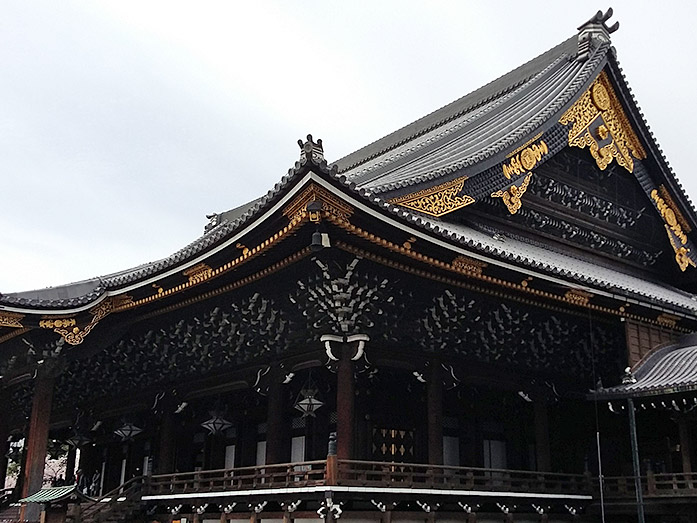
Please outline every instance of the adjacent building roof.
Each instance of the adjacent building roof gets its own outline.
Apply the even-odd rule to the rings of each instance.
[[[96,501],[82,493],[75,484],[72,485],[57,487],[44,488],[33,494],[18,501],[21,503],[39,503],[43,504],[48,503],[55,503],[72,499],[79,499],[82,501]]]
[[[628,397],[639,397],[692,391],[697,390],[697,335],[691,334],[680,339],[678,343],[654,350],[638,363],[626,377],[623,384],[618,386],[599,390],[598,399],[616,399]]]

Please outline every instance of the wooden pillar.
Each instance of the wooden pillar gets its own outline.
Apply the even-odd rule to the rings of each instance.
[[[35,380],[32,406],[26,443],[26,465],[22,473],[24,480],[22,492],[22,497],[26,497],[38,491],[42,488],[51,413],[54,379],[53,373],[40,369]],[[35,521],[39,520],[40,509],[39,504],[24,504],[21,510],[20,519]]]
[[[176,446],[177,436],[175,415],[171,412],[165,412],[162,416],[160,427],[157,466],[157,474],[168,474],[175,472]]]
[[[283,390],[279,374],[279,369],[274,367],[270,372],[270,381],[267,399],[267,423],[266,446],[266,464],[281,463],[286,461],[284,454],[285,423],[286,413],[284,407],[283,394]]]
[[[549,426],[548,411],[546,403],[541,400],[535,400],[533,404],[534,408],[535,438],[535,443],[537,466],[537,470],[541,472],[547,472],[551,471],[551,458],[550,447]]]
[[[353,352],[348,345],[342,345],[337,374],[337,459],[352,459],[353,455],[354,399],[355,401],[354,382],[354,363],[351,358]]]
[[[427,403],[428,435],[428,454],[429,464],[438,465],[443,465],[443,388],[441,374],[441,366],[439,361],[433,361],[431,364],[430,378],[427,385]]]
[[[680,446],[680,450],[682,461],[682,472],[687,474],[692,472],[692,468],[691,455],[692,451],[691,436],[688,418],[684,415],[678,416],[678,426]]]
[[[75,471],[76,453],[76,448],[71,445],[68,449],[67,457],[66,461],[65,484],[68,485],[72,485],[74,482]]]

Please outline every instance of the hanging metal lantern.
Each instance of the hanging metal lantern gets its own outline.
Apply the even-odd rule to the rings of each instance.
[[[19,441],[11,441],[9,444],[9,449],[5,456],[10,460],[16,463],[20,463],[22,454],[23,445],[23,441],[21,440]]]
[[[226,420],[219,411],[214,410],[209,412],[211,418],[201,423],[201,426],[207,430],[208,430],[211,435],[214,435],[222,433],[233,425],[230,421]]]
[[[75,431],[70,437],[65,440],[65,443],[71,446],[71,447],[78,448],[90,442],[91,438],[79,431]]]
[[[315,411],[322,407],[325,404],[319,398],[318,389],[309,377],[308,380],[299,393],[294,404],[294,408],[302,413],[303,418],[310,416],[315,417]]]
[[[114,433],[121,438],[122,441],[127,441],[133,439],[137,435],[144,431],[143,429],[130,422],[125,422],[122,426],[115,430]]]

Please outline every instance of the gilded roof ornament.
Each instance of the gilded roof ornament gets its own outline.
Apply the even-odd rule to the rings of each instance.
[[[74,319],[66,319],[42,320],[48,322],[53,322],[53,330],[63,338],[69,345],[77,345],[82,343],[86,337],[98,323],[102,319],[108,315],[113,310],[113,304],[111,299],[107,298],[99,304],[94,307],[90,310],[92,317],[89,323],[83,327],[78,326]],[[44,327],[50,328],[47,323]]]
[[[317,211],[308,210],[307,206],[313,202],[320,202],[322,211],[330,214],[347,221],[353,213],[354,209],[348,204],[325,189],[313,183],[293,199],[289,205],[284,208],[283,213],[290,221],[301,218]]]
[[[21,321],[24,317],[24,315],[16,313],[6,312],[0,312],[0,327],[8,327],[23,328]]]
[[[663,190],[660,194],[658,189],[653,189],[650,194],[651,198],[664,221],[664,226],[672,247],[675,253],[675,259],[681,271],[685,271],[690,266],[694,267],[697,266],[695,262],[689,255],[690,249],[688,245],[689,240],[686,233],[681,224],[684,220],[680,212],[674,205],[672,198],[669,197],[667,202],[662,195],[662,193],[668,194],[665,188],[661,186]]]
[[[515,183],[506,189],[497,191],[491,194],[491,197],[497,198],[501,198],[506,206],[510,214],[515,214],[522,206],[522,202],[521,198],[526,191],[532,178],[532,172],[530,172],[523,180],[521,184],[516,186]]]
[[[588,90],[562,115],[559,122],[565,125],[572,124],[568,134],[568,145],[582,148],[588,147],[599,168],[603,171],[614,159],[630,173],[634,171],[634,159],[646,159],[646,153],[629,122],[606,74],[603,70]]]
[[[437,217],[444,215],[461,208],[474,203],[475,199],[467,194],[459,195],[468,176],[463,176],[447,182],[410,194],[388,200],[390,203],[425,213]]]
[[[549,151],[547,144],[543,139],[536,143],[531,143],[515,151],[509,157],[511,159],[504,163],[502,167],[504,176],[508,179],[525,174],[533,169]]]

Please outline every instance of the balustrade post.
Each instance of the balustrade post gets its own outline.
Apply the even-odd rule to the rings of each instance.
[[[653,471],[648,469],[647,474],[647,493],[650,495],[655,495],[657,491],[656,484],[655,475]]]

